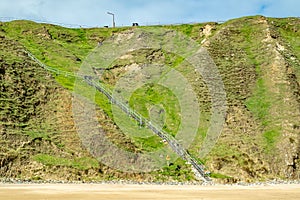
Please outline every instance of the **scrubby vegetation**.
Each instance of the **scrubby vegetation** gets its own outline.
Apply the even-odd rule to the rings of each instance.
[[[75,74],[91,51],[108,38],[131,28],[112,28],[70,29],[48,24],[39,24],[27,21],[0,22],[0,103],[1,107],[0,126],[0,177],[7,177],[37,179],[80,180],[101,180],[124,179],[152,181],[165,181],[174,180],[183,181],[195,179],[189,165],[179,159],[160,170],[149,173],[125,173],[106,166],[91,156],[86,148],[82,145],[74,125],[71,101],[75,78],[56,73],[47,72],[31,60],[22,50],[26,49],[48,66]],[[277,19],[255,16],[231,20],[222,24],[212,23],[169,26],[162,27],[183,33],[207,49],[218,68],[226,90],[228,111],[223,131],[213,150],[201,160],[212,173],[212,177],[223,182],[265,180],[275,178],[298,179],[300,175],[299,159],[300,155],[300,88],[299,84],[300,70],[299,60],[300,56],[300,20],[296,18]],[[210,124],[211,105],[209,92],[204,80],[192,72],[182,57],[160,49],[143,49],[138,51],[133,51],[128,58],[117,60],[101,71],[103,84],[112,89],[118,80],[125,74],[128,67],[140,68],[144,63],[160,63],[178,71],[185,76],[193,88],[200,103],[200,125],[194,141],[188,150],[197,160],[198,153]],[[173,92],[157,84],[148,84],[133,93],[128,104],[146,118],[155,119],[155,123],[174,136],[180,126],[180,105]],[[132,152],[150,152],[166,145],[156,136],[143,138],[131,137],[120,129],[114,121],[111,105],[103,94],[96,94],[96,100],[98,121],[110,140],[118,146]],[[149,131],[124,116],[125,123],[131,124],[131,128],[150,135]]]

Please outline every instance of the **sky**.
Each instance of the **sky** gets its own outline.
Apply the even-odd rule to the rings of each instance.
[[[253,15],[262,15],[272,17],[300,17],[300,0],[0,0],[0,21],[6,21],[16,19],[27,19],[37,21],[78,26],[99,27],[112,25],[112,16],[106,13],[111,12],[115,14],[115,18],[116,26],[127,26],[135,22],[141,25],[163,24],[189,23],[215,21],[225,21],[229,19]]]

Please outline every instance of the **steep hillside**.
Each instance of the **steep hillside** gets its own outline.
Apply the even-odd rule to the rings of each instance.
[[[133,30],[132,28],[98,29],[69,29],[52,25],[23,21],[0,23],[0,51],[1,117],[0,132],[1,136],[0,159],[0,176],[25,179],[94,180],[126,179],[142,181],[194,180],[190,165],[179,159],[160,170],[148,173],[125,173],[107,166],[97,161],[81,143],[74,124],[72,109],[72,98],[75,79],[58,73],[47,72],[27,56],[23,49],[28,50],[43,63],[56,69],[74,73],[78,71],[91,51],[112,36],[124,42]],[[220,137],[213,149],[202,161],[211,172],[213,177],[222,182],[235,181],[262,181],[270,179],[300,179],[300,61],[300,19],[296,18],[275,19],[256,16],[231,20],[222,24],[212,23],[172,26],[163,26],[163,28],[177,31],[193,39],[200,45],[206,48],[217,66],[223,81],[227,100],[227,110],[224,127]],[[192,68],[180,56],[160,48],[143,49],[130,51],[107,66],[94,68],[95,72],[102,75],[101,82],[111,89],[131,70],[138,70],[155,63],[162,64],[178,71],[188,80],[196,95],[200,104],[201,114],[199,118],[200,124],[195,138],[188,150],[194,157],[198,157],[198,152],[208,130],[211,116],[211,96],[204,79],[193,72]],[[145,117],[152,120],[172,135],[178,131],[180,126],[180,104],[172,92],[158,84],[148,84],[133,92],[128,104]],[[104,95],[96,94],[97,121],[108,138],[116,145],[131,152],[147,152],[159,149],[165,146],[157,136],[145,137],[130,136],[113,121],[113,110]],[[152,134],[132,123],[130,130],[138,130],[144,134]],[[140,40],[147,39],[147,34],[141,34]],[[163,77],[165,73],[162,69],[157,75]],[[131,124],[130,120],[122,118],[125,124]],[[153,29],[162,27],[147,27]]]
[[[235,173],[241,174],[245,177],[263,179],[270,177],[293,178],[299,178],[299,83],[297,79],[296,71],[299,66],[296,62],[290,63],[285,56],[287,54],[292,55],[297,54],[289,48],[290,44],[273,25],[277,19],[267,19],[263,17],[256,17],[229,21],[224,24],[217,34],[211,38],[208,47],[224,78],[224,82],[228,97],[229,111],[227,116],[225,128],[218,145],[215,148],[215,155],[211,157],[210,163],[216,168],[229,174],[226,168],[234,168],[238,169]],[[295,38],[299,37],[299,19],[282,19],[288,24],[295,23]],[[224,48],[216,48],[220,46]]]
[[[193,175],[188,166],[182,167],[180,173],[175,166],[166,167],[165,172],[141,173],[123,173],[102,164],[92,157],[82,144],[75,128],[72,110],[72,94],[68,88],[72,90],[74,79],[57,74],[52,75],[30,59],[24,51],[24,45],[32,51],[38,51],[35,47],[39,47],[42,51],[49,52],[46,47],[48,41],[44,41],[44,37],[36,37],[36,43],[30,44],[26,43],[32,41],[33,35],[24,35],[29,38],[24,39],[22,35],[9,33],[3,28],[1,34],[1,69],[1,122],[0,126],[1,134],[1,146],[0,169],[1,178],[15,178],[31,180],[96,181],[117,179],[138,181],[187,180],[193,179]],[[123,148],[133,151],[138,151],[137,147],[116,127],[111,119],[99,108],[98,113],[99,123],[104,127],[110,140]],[[16,22],[16,24],[1,24],[2,27],[13,25],[13,31],[19,30],[15,26],[30,28],[35,27],[37,35],[45,30],[43,26],[30,22]],[[67,57],[62,57],[62,66],[67,71],[73,71],[68,67],[73,65],[80,67],[78,59]],[[61,50],[66,54],[73,54],[78,48],[65,48],[60,45],[60,49],[56,49],[51,56],[58,56]],[[98,41],[91,39],[89,48],[97,46]],[[72,32],[72,30],[57,28],[61,31]],[[69,63],[67,66],[63,66],[64,62]],[[11,35],[16,36],[15,41]],[[53,47],[57,45],[54,41]],[[58,83],[64,85],[65,89]],[[88,46],[88,42],[83,44]]]

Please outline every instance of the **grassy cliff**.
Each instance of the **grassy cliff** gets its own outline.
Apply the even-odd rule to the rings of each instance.
[[[75,128],[72,110],[72,98],[75,79],[46,71],[31,60],[22,50],[27,49],[46,65],[61,70],[76,73],[92,50],[112,36],[116,36],[120,39],[127,40],[122,31],[128,32],[132,28],[116,28],[70,29],[48,24],[39,24],[28,21],[0,22],[0,88],[1,93],[0,154],[0,176],[25,179],[96,180],[127,179],[141,181],[193,180],[194,178],[189,166],[183,160],[179,159],[160,170],[149,173],[125,173],[106,166],[92,157],[82,144]],[[191,38],[206,48],[217,66],[223,81],[227,97],[227,112],[223,131],[218,141],[210,153],[202,160],[215,178],[222,181],[243,181],[266,180],[275,178],[288,179],[300,179],[300,88],[299,84],[300,70],[299,58],[300,54],[300,20],[296,18],[277,19],[255,16],[231,20],[221,24],[209,23],[187,25],[163,26],[168,29],[175,30]],[[195,139],[188,150],[194,157],[198,157],[198,151],[209,127],[211,114],[210,95],[204,80],[191,72],[188,65],[179,65],[185,61],[182,57],[158,48],[134,51],[112,63],[104,69],[95,69],[102,74],[102,82],[112,89],[116,83],[128,70],[133,68],[140,69],[145,64],[160,63],[178,71],[186,77],[195,92],[200,103],[200,125]],[[145,117],[159,119],[155,122],[171,134],[177,131],[180,124],[180,106],[172,92],[157,84],[148,84],[134,92],[129,102],[130,106],[141,113]],[[102,94],[96,95],[98,121],[109,139],[118,146],[132,152],[149,152],[164,146],[160,139],[154,135],[148,138],[130,137],[122,132],[113,120],[110,104]]]

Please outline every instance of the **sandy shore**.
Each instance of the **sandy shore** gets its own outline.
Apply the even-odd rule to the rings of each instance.
[[[183,200],[222,200],[241,200],[248,199],[253,200],[262,199],[283,200],[281,199],[300,200],[300,184],[266,185],[268,186],[238,186],[220,185],[208,186],[186,185],[147,185],[95,184],[0,184],[0,199],[6,200],[52,200],[57,199],[70,200],[74,200],[78,199],[83,200],[87,199],[94,200],[102,200],[106,199],[113,200],[127,200],[146,199]]]

